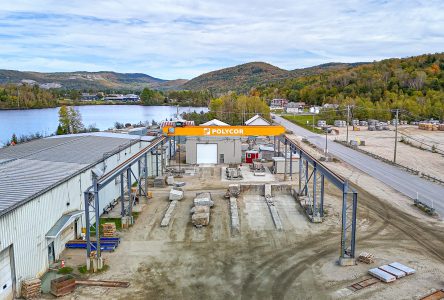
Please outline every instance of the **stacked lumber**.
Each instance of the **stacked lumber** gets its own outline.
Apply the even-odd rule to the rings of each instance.
[[[114,222],[109,222],[111,223],[106,223],[102,224],[103,230],[103,236],[106,237],[114,237],[116,233],[116,226]]]
[[[444,124],[439,124],[438,128],[440,131],[444,131]]]
[[[370,253],[364,252],[363,252],[359,255],[358,260],[358,261],[364,263],[369,264],[374,263],[374,255]]]
[[[41,280],[36,278],[37,279],[33,279],[25,280],[22,283],[22,287],[21,294],[22,292],[22,297],[26,299],[31,299],[40,297],[41,289]]]

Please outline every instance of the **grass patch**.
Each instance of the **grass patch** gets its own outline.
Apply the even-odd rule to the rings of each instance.
[[[121,218],[100,218],[100,225],[101,225],[105,223],[115,223],[116,225],[116,230],[120,232],[122,227]],[[90,228],[91,234],[95,234],[95,231],[94,227],[92,227]],[[103,234],[103,230],[102,226],[100,226],[99,233],[101,235]]]
[[[62,267],[64,268],[60,268],[57,273],[60,274],[71,274],[73,272],[73,268],[69,267]]]
[[[86,274],[88,272],[86,266],[87,265],[82,265],[84,266],[79,266],[78,269],[79,273],[84,274]]]
[[[90,271],[87,270],[86,265],[81,265],[83,266],[79,266],[78,269],[79,273],[84,274],[93,273],[92,269],[92,265]],[[102,269],[97,271],[96,273],[102,273],[108,271],[110,268],[110,266],[106,264],[104,264]]]
[[[293,116],[284,116],[282,117],[289,121],[312,132],[320,134],[326,133],[322,130],[315,127],[313,129],[313,116],[311,115],[297,115]],[[319,116],[315,115],[314,118],[314,125],[316,126],[318,119],[319,121]]]

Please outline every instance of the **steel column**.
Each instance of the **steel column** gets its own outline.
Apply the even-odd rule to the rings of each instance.
[[[299,150],[300,159],[299,160],[299,188],[298,193],[300,196],[302,189],[302,169],[303,163],[301,154],[301,150]]]
[[[141,176],[142,176],[141,173],[142,169],[141,171],[141,162],[142,161],[138,160],[138,181],[137,179],[138,191],[139,195],[142,195]]]
[[[341,258],[346,258],[346,249],[347,229],[347,217],[346,219],[347,213],[347,200],[348,186],[344,184],[343,190],[343,194],[342,213],[342,226],[341,245]]]
[[[293,151],[294,151],[290,145],[290,170],[289,172],[290,180],[292,180],[293,166],[292,167],[293,163],[293,158],[292,160],[293,155]]]
[[[159,175],[159,171],[158,160],[158,147],[155,148],[156,154],[156,161],[155,159],[156,163],[156,177],[160,176]]]
[[[128,191],[129,205],[128,216],[132,217],[132,212],[133,200],[131,196],[131,165],[130,165],[127,170],[127,187]]]
[[[317,200],[317,196],[316,192],[317,186],[317,173],[316,164],[313,168],[313,204],[312,213],[313,219],[317,214],[317,203],[316,205]]]
[[[120,175],[120,186],[121,192],[120,196],[121,204],[121,216],[124,217],[125,215],[125,205],[124,201],[125,196],[124,192],[124,176],[122,172]]]
[[[320,200],[320,215],[323,219],[324,215],[324,174],[321,174],[321,183]]]
[[[161,174],[163,177],[164,171],[164,154],[163,141],[161,144],[160,150],[161,148]]]
[[[274,156],[276,157],[277,156],[276,153],[277,144],[276,143],[276,136],[272,137],[274,138]]]
[[[145,153],[144,156],[144,169],[145,167],[144,176],[144,185],[145,189],[146,197],[148,197],[148,166],[147,157],[147,153]]]
[[[356,217],[357,211],[357,193],[355,192],[353,192],[353,203],[352,222],[351,241],[351,251],[350,256],[351,258],[355,258],[355,249],[356,231],[356,223],[357,215]]]
[[[86,235],[87,249],[87,260],[89,260],[91,252],[90,229],[91,226],[90,221],[90,214],[89,216],[90,210],[89,212],[90,204],[89,202],[90,198],[90,193],[88,192],[84,192],[85,216]],[[88,262],[87,267],[89,264]]]
[[[308,180],[309,182],[308,175],[308,169],[309,165],[308,160],[305,160],[305,180],[304,187],[305,193],[304,191],[305,196],[307,196],[308,190]]]
[[[101,255],[100,238],[99,232],[100,230],[100,214],[99,207],[100,209],[99,194],[98,187],[97,178],[93,178],[93,184],[95,213],[95,221],[96,227],[95,225],[96,241],[96,250],[97,256],[99,259]]]
[[[287,147],[287,142],[285,139],[285,146],[284,161],[285,165],[284,168],[284,181],[287,180],[287,149],[288,145]]]

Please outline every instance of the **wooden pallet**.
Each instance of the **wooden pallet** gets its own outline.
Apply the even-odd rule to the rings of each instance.
[[[23,298],[28,299],[38,298],[40,296],[41,290],[41,280],[39,279],[30,279],[22,282],[22,288],[21,293]]]
[[[372,277],[373,278],[368,278],[361,281],[353,284],[348,287],[348,288],[354,292],[370,286],[380,282],[380,280]]]
[[[364,252],[362,252],[358,257],[358,261],[361,262],[368,264],[374,263],[374,255],[370,253]]]
[[[437,291],[432,293],[420,299],[423,300],[439,300],[444,299],[444,290],[439,290]]]

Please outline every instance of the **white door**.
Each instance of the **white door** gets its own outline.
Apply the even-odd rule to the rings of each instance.
[[[6,249],[0,252],[0,299],[13,299],[12,273],[11,269],[10,262],[9,248],[6,248]]]
[[[197,144],[197,164],[217,164],[217,151],[218,149],[217,144]]]

